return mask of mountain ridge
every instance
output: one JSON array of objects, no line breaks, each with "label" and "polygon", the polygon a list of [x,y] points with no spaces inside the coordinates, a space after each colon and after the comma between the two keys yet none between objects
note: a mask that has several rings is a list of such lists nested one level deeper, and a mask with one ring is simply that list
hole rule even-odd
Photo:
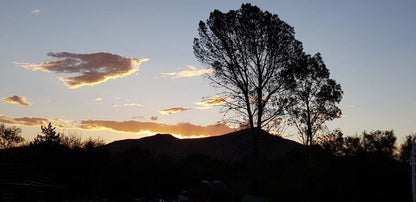
[{"label": "mountain ridge", "polygon": [[[138,147],[143,150],[146,150],[157,155],[166,155],[171,157],[174,159],[183,159],[193,155],[203,155],[214,159],[226,161],[237,161],[251,156],[256,152],[261,158],[274,159],[283,157],[285,154],[299,150],[303,148],[301,144],[278,136],[272,135],[263,130],[249,129],[242,130],[218,136],[190,139],[179,139],[169,134],[159,134],[138,139],[132,139],[115,141],[104,146],[105,149],[110,152],[124,152],[133,147]],[[257,147],[253,145],[257,143]]]}]

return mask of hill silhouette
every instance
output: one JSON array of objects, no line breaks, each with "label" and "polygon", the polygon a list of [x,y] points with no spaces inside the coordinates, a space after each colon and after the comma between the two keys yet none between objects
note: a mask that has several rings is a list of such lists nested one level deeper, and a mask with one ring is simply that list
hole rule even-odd
[{"label": "hill silhouette", "polygon": [[272,135],[263,130],[257,130],[246,129],[219,136],[194,139],[179,139],[167,134],[159,134],[152,136],[139,139],[132,139],[116,141],[108,144],[103,147],[110,152],[124,152],[131,148],[136,147],[146,150],[158,155],[167,155],[174,159],[183,159],[193,155],[202,155],[210,157],[214,159],[226,161],[237,161],[248,157],[252,155],[254,150],[253,141],[254,136],[256,136],[258,148],[257,150],[259,157],[269,159],[277,159],[281,157],[286,153],[296,151],[301,149],[302,145],[296,142],[282,138],[278,136]]}]

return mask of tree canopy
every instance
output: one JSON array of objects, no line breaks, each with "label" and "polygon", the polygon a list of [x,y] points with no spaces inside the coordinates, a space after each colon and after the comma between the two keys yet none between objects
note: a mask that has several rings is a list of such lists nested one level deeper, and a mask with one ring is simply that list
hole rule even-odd
[{"label": "tree canopy", "polygon": [[213,69],[212,75],[208,76],[214,85],[224,90],[223,95],[228,98],[225,107],[226,111],[234,112],[239,116],[247,117],[247,126],[261,128],[266,125],[273,123],[273,120],[284,113],[284,109],[288,101],[287,89],[293,84],[289,69],[295,64],[295,60],[302,53],[302,44],[294,38],[294,29],[276,15],[260,9],[249,4],[243,4],[239,10],[232,10],[226,13],[216,10],[212,11],[206,22],[200,21],[199,26],[199,38],[194,38],[194,54],[199,61]]},{"label": "tree canopy", "polygon": [[319,52],[313,56],[306,54],[304,54],[297,60],[298,64],[294,71],[295,84],[290,93],[291,103],[288,107],[289,120],[292,125],[295,125],[299,132],[301,139],[305,145],[312,145],[315,133],[323,127],[325,122],[341,116],[341,111],[337,105],[342,99],[343,92],[340,85],[334,80],[330,78],[330,74]]},{"label": "tree canopy", "polygon": [[24,141],[24,139],[21,135],[21,129],[13,126],[12,127],[8,127],[2,124],[0,124],[0,147],[1,149],[5,149],[13,147],[20,143]]},{"label": "tree canopy", "polygon": [[43,126],[41,126],[42,134],[44,135],[39,135],[38,133],[37,137],[34,140],[34,144],[37,145],[53,146],[57,146],[61,144],[61,134],[56,132],[55,130],[56,128],[51,126],[53,125],[50,122],[47,127]]}]

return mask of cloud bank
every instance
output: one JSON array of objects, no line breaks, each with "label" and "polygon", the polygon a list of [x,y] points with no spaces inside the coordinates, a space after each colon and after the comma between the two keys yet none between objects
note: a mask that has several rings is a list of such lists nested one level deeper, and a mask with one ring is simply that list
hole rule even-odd
[{"label": "cloud bank", "polygon": [[146,133],[150,134],[161,133],[165,133],[174,135],[177,137],[191,138],[189,137],[216,136],[232,132],[235,130],[222,123],[203,126],[189,123],[167,124],[152,122],[145,122],[132,120],[126,121],[96,120],[83,120],[80,122],[58,119],[52,119],[40,117],[32,117],[14,118],[0,115],[0,123],[14,125],[34,127],[38,127],[42,125],[46,125],[50,122],[55,126],[62,128],[73,129],[98,130],[105,130],[117,132],[134,133]]},{"label": "cloud bank", "polygon": [[126,121],[117,121],[95,120],[85,120],[81,122],[79,127],[83,129],[108,130],[120,132],[137,133],[143,132],[160,133],[177,134],[183,137],[200,136],[216,136],[226,134],[235,130],[231,128],[224,124],[217,124],[204,126],[196,125],[189,123],[180,123],[173,125],[156,123],[154,122]]},{"label": "cloud bank", "polygon": [[211,69],[201,69],[199,70],[194,67],[195,66],[188,65],[189,70],[186,70],[178,72],[165,73],[161,73],[162,76],[165,77],[167,76],[173,78],[171,79],[184,78],[188,78],[192,77],[201,76],[203,75],[212,73],[214,71]]},{"label": "cloud bank", "polygon": [[191,109],[187,107],[172,107],[174,108],[163,109],[159,111],[161,114],[168,115],[184,111]]},{"label": "cloud bank", "polygon": [[28,102],[27,102],[25,97],[22,97],[15,95],[14,96],[8,97],[2,99],[3,101],[11,104],[18,104],[22,105],[29,106],[32,104]]},{"label": "cloud bank", "polygon": [[143,62],[148,61],[148,59],[129,58],[114,54],[102,52],[89,54],[80,54],[64,52],[59,52],[57,53],[51,52],[47,55],[57,59],[56,61],[46,62],[38,64],[14,62],[15,64],[31,70],[67,74],[74,74],[77,76],[60,77],[59,79],[67,86],[72,89],[81,87],[82,86],[91,86],[108,81],[110,79],[122,78],[131,74],[139,70],[140,64]]},{"label": "cloud bank", "polygon": [[0,116],[0,123],[13,125],[28,126],[37,126],[46,125],[51,122],[52,123],[57,126],[67,128],[74,128],[74,122],[60,119],[51,119],[40,117],[32,117],[14,118],[1,115]]}]

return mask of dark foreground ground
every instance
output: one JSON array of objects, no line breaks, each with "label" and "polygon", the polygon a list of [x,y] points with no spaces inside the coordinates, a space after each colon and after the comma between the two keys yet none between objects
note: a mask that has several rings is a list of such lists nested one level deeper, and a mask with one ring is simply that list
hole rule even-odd
[{"label": "dark foreground ground", "polygon": [[312,150],[311,161],[304,148],[286,152],[278,158],[264,158],[261,153],[252,156],[248,155],[232,161],[216,159],[207,155],[190,154],[181,158],[173,158],[167,154],[155,154],[136,145],[122,151],[114,152],[105,147],[85,149],[72,149],[61,147],[24,147],[0,151],[0,201],[143,201],[149,201],[160,199],[167,201],[177,201],[179,195],[190,198],[194,201],[241,201],[249,195],[265,198],[273,201],[411,201],[411,176],[410,165],[403,163],[391,158],[374,155],[365,155],[336,157],[318,148]]}]

